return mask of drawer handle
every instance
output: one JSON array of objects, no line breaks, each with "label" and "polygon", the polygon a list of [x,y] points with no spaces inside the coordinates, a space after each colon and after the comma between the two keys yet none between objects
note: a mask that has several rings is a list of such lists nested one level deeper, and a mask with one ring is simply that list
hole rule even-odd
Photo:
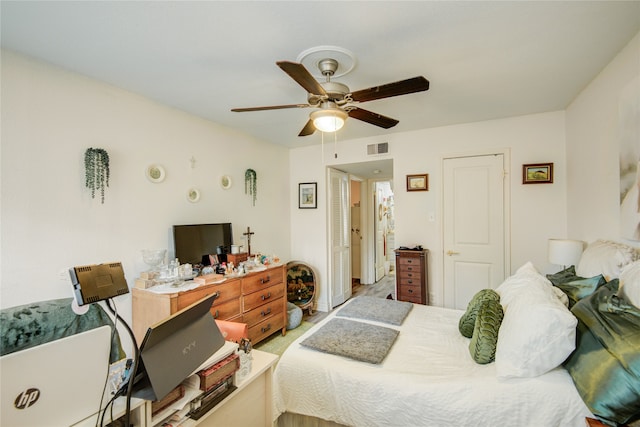
[{"label": "drawer handle", "polygon": [[265,327],[262,327],[261,330],[262,333],[264,333],[270,330],[271,328],[271,324],[269,324]]},{"label": "drawer handle", "polygon": [[408,273],[407,275],[408,277],[412,277],[414,276],[410,273]]},{"label": "drawer handle", "polygon": [[218,318],[220,313],[219,314],[219,310],[216,310],[213,316],[215,320],[216,319]]},{"label": "drawer handle", "polygon": [[263,301],[270,298],[271,297],[271,293],[269,291],[266,296],[264,295],[261,296],[262,301]]},{"label": "drawer handle", "polygon": [[269,315],[271,312],[271,307],[270,307],[265,311],[261,311],[261,315],[264,316]]},{"label": "drawer handle", "polygon": [[413,289],[409,289],[407,290],[409,293],[413,293]]},{"label": "drawer handle", "polygon": [[412,280],[408,280],[408,283],[411,284],[414,282]]},{"label": "drawer handle", "polygon": [[414,261],[410,259],[407,259],[406,261],[407,263],[411,263]]},{"label": "drawer handle", "polygon": [[412,268],[413,267],[408,267],[407,270],[409,271],[413,271]]},{"label": "drawer handle", "polygon": [[270,276],[267,276],[265,280],[265,278],[261,278],[260,280],[261,284],[264,284],[270,282]]}]

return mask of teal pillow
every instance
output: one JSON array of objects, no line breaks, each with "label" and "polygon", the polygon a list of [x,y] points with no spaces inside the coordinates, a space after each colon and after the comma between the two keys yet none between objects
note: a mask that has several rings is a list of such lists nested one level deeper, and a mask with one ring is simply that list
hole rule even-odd
[{"label": "teal pillow", "polygon": [[473,332],[475,325],[477,313],[482,303],[489,300],[498,301],[500,300],[500,296],[492,289],[483,289],[476,293],[468,304],[466,311],[459,320],[459,330],[462,335],[468,338],[472,337]]},{"label": "teal pillow", "polygon": [[546,274],[547,279],[551,281],[552,284],[557,286],[558,284],[571,281],[579,277],[577,275],[575,271],[575,266],[571,266],[561,271],[553,274]]},{"label": "teal pillow", "polygon": [[503,309],[499,301],[491,300],[485,300],[480,306],[478,311],[472,336],[469,346],[469,350],[473,360],[480,364],[486,364],[494,362],[497,345],[499,329],[504,315]]},{"label": "teal pillow", "polygon": [[590,278],[583,278],[577,277],[573,280],[555,285],[566,294],[569,300],[569,307],[570,309],[580,300],[594,293],[598,288],[606,283],[606,279],[601,275]]},{"label": "teal pillow", "polygon": [[612,425],[627,424],[640,418],[640,332],[640,309],[617,299],[618,281],[616,278],[602,286],[591,295],[580,300],[571,310],[578,320],[576,343],[576,349],[563,364],[571,376],[582,399],[593,414]]}]

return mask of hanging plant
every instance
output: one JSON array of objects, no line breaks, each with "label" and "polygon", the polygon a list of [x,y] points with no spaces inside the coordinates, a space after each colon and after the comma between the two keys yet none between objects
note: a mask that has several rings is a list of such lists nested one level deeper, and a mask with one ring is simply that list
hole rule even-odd
[{"label": "hanging plant", "polygon": [[254,207],[257,196],[257,175],[254,169],[247,169],[245,172],[245,194],[250,194],[252,197],[252,203]]},{"label": "hanging plant", "polygon": [[100,190],[101,198],[101,202],[104,203],[105,192],[105,188],[109,186],[110,171],[109,164],[109,156],[106,150],[99,148],[88,148],[85,152],[85,186],[91,190],[91,197],[95,198],[96,190]]}]

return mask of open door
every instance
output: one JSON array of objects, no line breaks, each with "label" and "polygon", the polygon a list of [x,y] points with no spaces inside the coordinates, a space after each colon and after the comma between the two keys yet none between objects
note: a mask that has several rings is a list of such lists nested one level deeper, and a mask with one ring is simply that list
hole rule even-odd
[{"label": "open door", "polygon": [[349,179],[348,174],[329,168],[329,181],[330,219],[329,223],[330,245],[331,297],[331,308],[335,307],[343,303],[351,297],[350,246],[350,212]]}]

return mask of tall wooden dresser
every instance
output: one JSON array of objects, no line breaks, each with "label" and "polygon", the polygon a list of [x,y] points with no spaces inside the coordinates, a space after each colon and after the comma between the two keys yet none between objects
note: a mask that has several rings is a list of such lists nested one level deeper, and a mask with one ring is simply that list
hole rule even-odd
[{"label": "tall wooden dresser", "polygon": [[287,321],[286,268],[283,264],[239,277],[232,277],[219,284],[203,285],[191,290],[181,291],[177,288],[175,293],[163,294],[147,289],[132,288],[132,307],[133,329],[136,339],[140,345],[148,327],[203,298],[214,293],[218,293],[218,297],[212,305],[211,312],[216,319],[247,323],[251,342],[255,344],[279,330],[285,335]]},{"label": "tall wooden dresser", "polygon": [[428,266],[427,259],[428,249],[416,250],[411,250],[395,249],[396,263],[396,291],[397,299],[401,301],[405,301],[419,304],[428,305]]}]

